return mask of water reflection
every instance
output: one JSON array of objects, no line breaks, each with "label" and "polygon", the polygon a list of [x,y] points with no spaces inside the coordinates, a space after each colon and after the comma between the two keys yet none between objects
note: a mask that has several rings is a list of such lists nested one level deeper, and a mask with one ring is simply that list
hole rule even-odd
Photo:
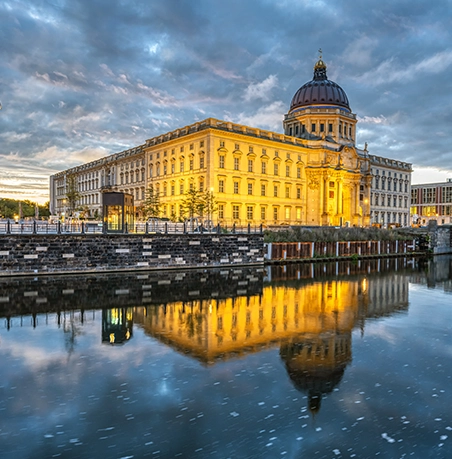
[{"label": "water reflection", "polygon": [[[77,276],[0,280],[1,356],[5,368],[0,380],[0,425],[7,458],[26,457],[49,457],[60,453],[68,457],[107,457],[106,448],[117,448],[117,457],[280,457],[287,452],[287,457],[336,457],[336,451],[352,451],[355,457],[401,457],[415,451],[419,457],[448,457],[430,454],[438,446],[451,427],[447,416],[450,354],[443,297],[435,296],[442,309],[424,308],[430,290],[409,286],[414,283],[439,286],[446,291],[452,279],[450,258],[442,263],[397,260],[367,261],[356,263],[275,266],[265,270],[219,270],[101,276]],[[36,432],[30,447],[24,438]],[[407,447],[416,437],[416,448]]]}]

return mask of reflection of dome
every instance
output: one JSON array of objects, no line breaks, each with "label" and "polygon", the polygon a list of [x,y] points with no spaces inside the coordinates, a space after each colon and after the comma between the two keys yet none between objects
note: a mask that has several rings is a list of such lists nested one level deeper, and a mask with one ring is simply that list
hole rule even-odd
[{"label": "reflection of dome", "polygon": [[314,66],[314,79],[304,84],[295,94],[292,100],[289,113],[297,108],[314,105],[330,105],[343,107],[350,111],[349,101],[345,92],[337,83],[327,79],[326,70],[326,66],[321,57]]},{"label": "reflection of dome", "polygon": [[281,346],[280,353],[281,358],[285,363],[286,369],[296,389],[302,392],[307,393],[309,402],[309,409],[313,414],[317,413],[320,408],[322,395],[330,393],[340,382],[343,376],[346,366],[351,361],[350,350],[350,340],[351,336],[348,334],[342,334],[327,338],[306,339],[302,342],[292,343],[286,343]]}]

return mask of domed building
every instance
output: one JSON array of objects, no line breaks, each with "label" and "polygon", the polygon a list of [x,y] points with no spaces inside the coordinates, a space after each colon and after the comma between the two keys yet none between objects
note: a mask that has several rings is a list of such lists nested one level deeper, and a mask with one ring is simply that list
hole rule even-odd
[{"label": "domed building", "polygon": [[[187,212],[183,204],[187,191],[195,189],[202,193],[212,192],[216,203],[215,213],[198,217],[213,220],[214,224],[244,226],[314,225],[353,226],[367,226],[372,223],[373,175],[382,172],[384,165],[396,175],[403,169],[405,182],[411,171],[411,165],[368,155],[367,146],[361,149],[355,145],[357,117],[351,110],[348,98],[341,86],[327,78],[327,67],[321,55],[314,67],[313,79],[302,85],[295,93],[283,121],[284,134],[211,118],[156,136],[135,147],[53,175],[50,180],[50,210],[53,215],[72,215],[81,208],[85,216],[94,217],[103,213],[102,200],[104,191],[122,192],[134,196],[135,220],[143,220],[146,216],[143,207],[150,186],[160,198],[160,216],[175,221],[183,220]],[[402,217],[399,208],[398,212],[384,213],[385,222]],[[379,197],[379,202],[397,203],[391,188],[390,197]],[[373,157],[378,159],[379,169],[372,169]]]}]

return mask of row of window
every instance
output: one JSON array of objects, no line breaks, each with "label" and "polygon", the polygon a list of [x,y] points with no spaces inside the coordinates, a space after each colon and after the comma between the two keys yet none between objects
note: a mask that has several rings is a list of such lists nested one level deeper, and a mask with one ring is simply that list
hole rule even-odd
[{"label": "row of window", "polygon": [[376,194],[371,193],[371,205],[379,206],[396,207],[403,208],[408,208],[408,197],[404,196],[403,196],[387,195],[388,196]]},{"label": "row of window", "polygon": [[[398,174],[399,174],[399,179],[401,179],[408,180],[408,176],[409,175],[395,172],[387,171],[388,172],[387,176],[397,178]],[[372,175],[377,176],[379,176],[380,174],[380,170],[371,168],[371,171]],[[381,176],[385,177],[386,175],[386,170],[382,170],[381,173]]]},{"label": "row of window", "polygon": [[[381,177],[378,176],[374,177],[374,188],[377,189],[385,190],[386,188],[386,183],[387,183],[387,190],[391,192],[391,182],[387,182],[382,177],[381,183],[381,187],[380,184],[380,178]],[[393,191],[397,191],[402,192],[408,193],[408,183],[405,183],[402,181],[397,182],[395,179],[392,183],[392,187]]]},{"label": "row of window", "polygon": [[394,212],[374,211],[376,212],[371,212],[371,222],[380,224],[384,225],[393,223],[397,223],[401,225],[408,226],[408,213]]},{"label": "row of window", "polygon": [[[163,152],[158,152],[150,154],[149,158],[152,162],[154,156],[154,154],[156,159],[157,159],[168,157],[168,150],[164,150]],[[195,149],[194,147],[194,143],[190,143],[188,147],[189,151],[193,151]],[[179,147],[179,151],[180,153],[184,153],[185,149],[185,145],[183,145]],[[199,143],[199,148],[204,148],[205,143],[202,139]],[[170,150],[171,157],[172,155],[173,157],[176,153],[176,149],[174,148]]]},{"label": "row of window", "polygon": [[[446,203],[452,203],[452,187],[443,187],[439,188],[421,188],[422,203],[435,203],[439,202]],[[414,204],[419,204],[418,199],[419,194],[417,189],[413,189],[411,195],[411,202]],[[442,198],[437,198],[437,191],[441,193]]]}]

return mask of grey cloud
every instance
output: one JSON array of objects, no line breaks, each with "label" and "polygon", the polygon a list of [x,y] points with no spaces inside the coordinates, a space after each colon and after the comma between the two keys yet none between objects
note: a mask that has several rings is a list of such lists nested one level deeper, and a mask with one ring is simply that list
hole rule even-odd
[{"label": "grey cloud", "polygon": [[[280,2],[251,0],[247,1],[202,0],[194,2],[180,0],[132,1],[124,2],[107,0],[70,2],[66,0],[56,2],[14,0],[0,4],[0,18],[2,22],[0,56],[4,64],[0,70],[0,91],[3,108],[0,115],[2,155],[17,154],[25,164],[43,152],[62,151],[67,161],[60,169],[73,166],[81,150],[103,148],[107,154],[141,144],[148,138],[208,116],[253,122],[266,129],[282,129],[281,121],[295,91],[312,77],[318,47],[322,47],[329,77],[342,86],[348,95],[353,111],[363,120],[387,119],[389,123],[362,122],[358,124],[358,142],[368,142],[372,154],[411,160],[417,165],[451,169],[452,154],[447,137],[452,116],[452,85],[449,75],[452,64],[450,1],[442,0],[436,2],[373,0],[358,4],[353,0],[305,2],[285,0]],[[268,111],[274,107],[283,111],[273,115]]]}]

